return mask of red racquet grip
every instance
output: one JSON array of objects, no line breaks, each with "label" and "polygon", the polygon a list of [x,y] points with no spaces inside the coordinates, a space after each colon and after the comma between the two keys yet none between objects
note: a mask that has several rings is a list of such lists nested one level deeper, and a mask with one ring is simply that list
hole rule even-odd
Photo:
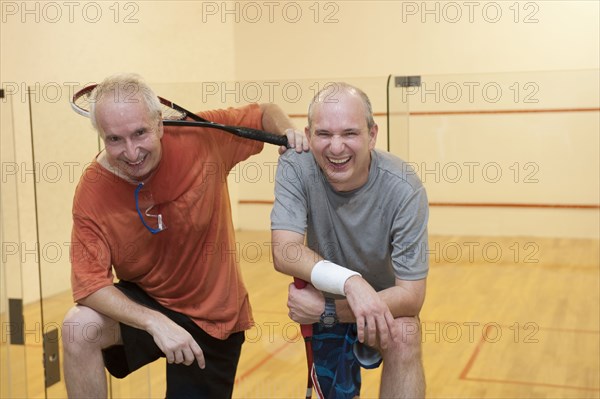
[{"label": "red racquet grip", "polygon": [[[312,325],[302,324],[301,327],[301,332],[302,336],[306,339],[307,338],[312,337]],[[307,283],[307,282],[301,279],[294,277],[294,284],[297,289],[302,289],[306,287]]]},{"label": "red racquet grip", "polygon": [[307,282],[303,280],[296,277],[294,277],[294,284],[297,289],[303,289],[307,284]]}]

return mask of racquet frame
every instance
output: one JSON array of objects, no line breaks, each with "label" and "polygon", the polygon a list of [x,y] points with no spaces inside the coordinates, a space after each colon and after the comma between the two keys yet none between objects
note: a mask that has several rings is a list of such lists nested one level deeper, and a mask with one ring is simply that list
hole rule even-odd
[{"label": "racquet frame", "polygon": [[[171,101],[158,96],[159,101],[163,108],[163,116],[163,124],[167,126],[186,126],[210,128],[218,129],[235,135],[241,137],[271,144],[287,147],[288,143],[287,137],[255,129],[237,126],[224,125],[207,120]],[[89,98],[96,85],[89,85],[75,93],[70,102],[72,109],[79,114],[86,117],[90,118]]]}]

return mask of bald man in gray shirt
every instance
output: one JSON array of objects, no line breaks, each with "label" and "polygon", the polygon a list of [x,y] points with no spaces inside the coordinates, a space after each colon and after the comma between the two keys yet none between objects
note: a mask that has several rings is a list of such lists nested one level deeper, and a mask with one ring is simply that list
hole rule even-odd
[{"label": "bald man in gray shirt", "polygon": [[[313,100],[309,108],[309,121],[305,132],[309,141],[310,153],[299,154],[289,151],[280,158],[276,177],[275,202],[271,215],[271,226],[275,269],[311,283],[302,291],[290,284],[288,304],[291,318],[302,324],[313,324],[313,344],[318,382],[327,398],[352,398],[360,394],[360,367],[378,367],[377,355],[384,361],[380,391],[381,398],[419,398],[425,396],[425,381],[421,358],[421,341],[418,315],[424,301],[428,262],[428,240],[427,235],[428,203],[426,193],[419,179],[409,166],[394,155],[374,149],[378,128],[373,119],[371,104],[366,94],[357,88],[343,83],[327,85]],[[360,353],[375,354],[375,361],[365,361]]]}]

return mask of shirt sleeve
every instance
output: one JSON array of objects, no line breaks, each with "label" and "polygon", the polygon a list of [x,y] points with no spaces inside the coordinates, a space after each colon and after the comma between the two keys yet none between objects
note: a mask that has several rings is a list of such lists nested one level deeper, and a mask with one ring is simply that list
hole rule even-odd
[{"label": "shirt sleeve", "polygon": [[[223,159],[228,171],[238,163],[261,151],[264,146],[264,142],[239,137],[231,133],[216,129],[212,129],[211,133],[218,144],[218,148],[222,149]],[[237,108],[231,108],[201,112],[200,116],[210,121],[229,126],[239,126],[262,130],[262,110],[258,104],[251,104]]]},{"label": "shirt sleeve", "polygon": [[302,183],[302,171],[298,164],[292,162],[291,158],[301,156],[293,151],[288,151],[279,158],[275,181],[275,198],[274,205],[271,212],[271,230],[284,230],[293,231],[301,234],[305,234],[307,225],[308,199]]},{"label": "shirt sleeve", "polygon": [[108,244],[101,234],[97,225],[90,219],[74,213],[70,252],[72,269],[71,270],[71,279],[73,294],[73,298],[75,302],[88,296],[103,287],[112,285],[114,278],[111,263],[111,253]]},{"label": "shirt sleeve", "polygon": [[425,278],[428,274],[429,264],[428,234],[427,230],[428,216],[428,202],[425,189],[420,185],[412,194],[405,199],[395,216],[393,222],[391,234],[392,244],[392,260],[395,274],[397,278],[407,280],[417,280]]}]

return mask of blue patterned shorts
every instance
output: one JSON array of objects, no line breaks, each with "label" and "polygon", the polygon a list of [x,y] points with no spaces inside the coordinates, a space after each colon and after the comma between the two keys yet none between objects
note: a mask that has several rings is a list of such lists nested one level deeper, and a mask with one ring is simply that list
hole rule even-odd
[{"label": "blue patterned shorts", "polygon": [[[313,334],[312,343],[314,355],[314,362],[320,387],[326,399],[350,399],[360,395],[361,381],[360,367],[375,368],[381,364],[381,357],[368,364],[358,361],[353,349],[356,345],[364,348],[357,340],[356,323],[341,323],[331,328],[327,328],[316,322],[313,326]],[[375,350],[375,358],[378,354]]]}]

